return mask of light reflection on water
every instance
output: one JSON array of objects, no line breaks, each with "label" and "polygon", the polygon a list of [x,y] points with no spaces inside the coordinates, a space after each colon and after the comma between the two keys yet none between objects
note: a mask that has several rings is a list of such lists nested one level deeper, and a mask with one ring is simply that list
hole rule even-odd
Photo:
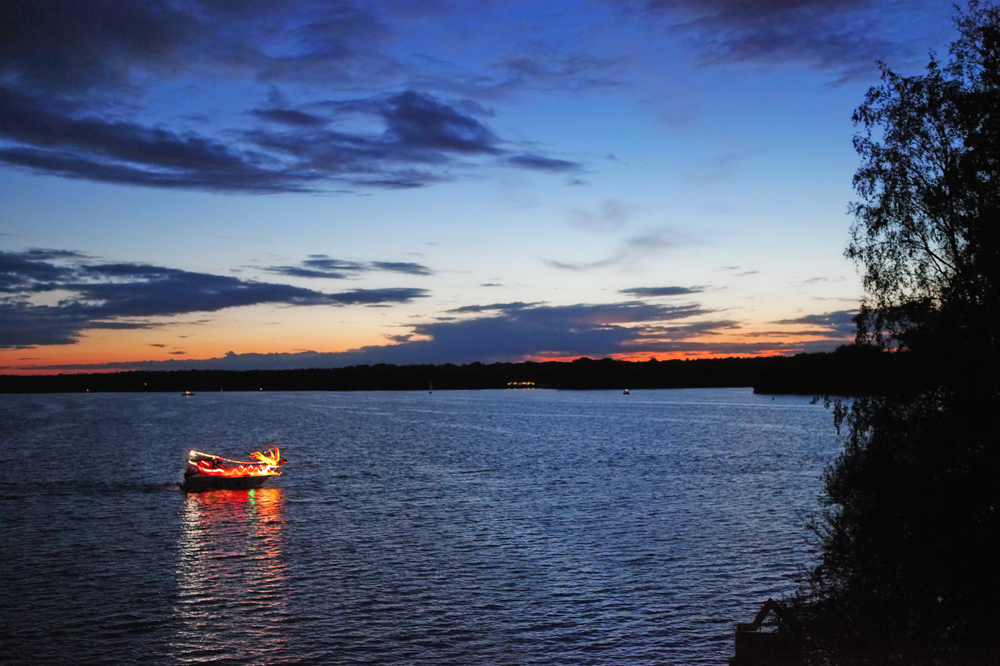
[{"label": "light reflection on water", "polygon": [[[173,607],[177,622],[172,652],[188,659],[234,660],[240,663],[264,661],[287,652],[287,639],[279,623],[290,615],[287,608],[289,596],[285,559],[284,508],[281,488],[261,488],[241,491],[221,491],[186,494],[181,510],[177,576],[179,590]],[[233,609],[253,609],[243,616],[241,625],[216,642],[206,640],[218,624],[229,624]]]},{"label": "light reflection on water", "polygon": [[[724,664],[731,654],[734,623],[751,619],[763,598],[793,589],[795,573],[810,561],[805,523],[816,506],[820,471],[837,451],[829,413],[805,398],[756,396],[746,389],[690,391],[572,392],[538,391],[201,394],[192,400],[164,394],[0,396],[0,573],[6,593],[0,608],[0,663],[161,664]],[[284,474],[259,490],[186,494],[177,489],[190,448],[236,457],[277,444],[289,462]]]}]

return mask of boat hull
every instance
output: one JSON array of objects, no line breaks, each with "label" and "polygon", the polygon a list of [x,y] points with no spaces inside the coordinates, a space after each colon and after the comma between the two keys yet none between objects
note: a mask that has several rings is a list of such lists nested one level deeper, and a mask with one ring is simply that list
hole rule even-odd
[{"label": "boat hull", "polygon": [[200,492],[218,490],[247,490],[261,487],[267,480],[278,474],[265,474],[229,477],[206,475],[193,475],[186,477],[184,482],[179,485],[182,491],[189,492]]}]

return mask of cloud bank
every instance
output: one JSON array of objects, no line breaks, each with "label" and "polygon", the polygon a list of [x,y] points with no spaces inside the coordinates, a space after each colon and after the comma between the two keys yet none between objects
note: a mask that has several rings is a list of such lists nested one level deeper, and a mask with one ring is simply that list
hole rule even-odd
[{"label": "cloud bank", "polygon": [[220,357],[204,359],[179,359],[54,366],[36,366],[36,369],[89,370],[131,369],[274,369],[325,368],[384,363],[403,365],[513,361],[615,356],[694,354],[748,355],[830,350],[844,343],[844,321],[850,322],[850,313],[830,313],[777,324],[801,326],[795,331],[784,332],[790,340],[805,334],[820,337],[818,342],[775,342],[740,333],[741,323],[732,320],[711,318],[712,311],[696,304],[672,305],[634,300],[619,303],[556,305],[517,302],[465,306],[450,310],[434,321],[412,324],[408,335],[392,336],[391,344],[373,345],[342,352],[238,353],[230,352]]},{"label": "cloud bank", "polygon": [[100,263],[74,251],[30,250],[23,252],[0,252],[0,348],[73,344],[85,330],[150,328],[158,325],[154,319],[194,313],[213,312],[228,308],[264,304],[295,306],[337,306],[405,303],[428,295],[427,290],[415,288],[358,289],[329,293],[282,284],[249,281],[236,278],[133,263]]}]

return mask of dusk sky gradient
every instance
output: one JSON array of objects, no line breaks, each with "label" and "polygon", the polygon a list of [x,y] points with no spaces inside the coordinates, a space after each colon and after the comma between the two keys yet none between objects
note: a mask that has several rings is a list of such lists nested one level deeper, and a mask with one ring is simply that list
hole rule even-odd
[{"label": "dusk sky gradient", "polygon": [[39,373],[142,369],[276,369],[384,363],[458,363],[612,357],[630,359],[786,354],[831,350],[853,339],[852,317],[862,293],[855,267],[843,257],[850,224],[851,179],[860,161],[852,149],[852,112],[879,77],[879,59],[904,75],[921,73],[931,50],[944,57],[955,33],[952,2],[940,0],[611,0],[521,1],[6,0],[0,3],[0,373]]}]

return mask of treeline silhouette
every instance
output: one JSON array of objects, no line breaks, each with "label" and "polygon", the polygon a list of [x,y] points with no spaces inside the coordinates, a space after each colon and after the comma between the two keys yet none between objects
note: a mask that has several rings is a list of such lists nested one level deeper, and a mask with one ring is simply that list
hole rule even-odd
[{"label": "treeline silhouette", "polygon": [[364,365],[327,369],[265,370],[234,371],[220,370],[150,371],[22,376],[0,374],[0,393],[282,391],[340,391],[429,390],[506,389],[511,382],[532,382],[535,388],[570,390],[753,387],[756,392],[771,394],[852,395],[876,394],[907,381],[907,364],[904,355],[878,352],[870,348],[850,345],[833,352],[767,357],[677,360],[635,362],[584,358],[569,362],[475,363],[460,365]]}]

